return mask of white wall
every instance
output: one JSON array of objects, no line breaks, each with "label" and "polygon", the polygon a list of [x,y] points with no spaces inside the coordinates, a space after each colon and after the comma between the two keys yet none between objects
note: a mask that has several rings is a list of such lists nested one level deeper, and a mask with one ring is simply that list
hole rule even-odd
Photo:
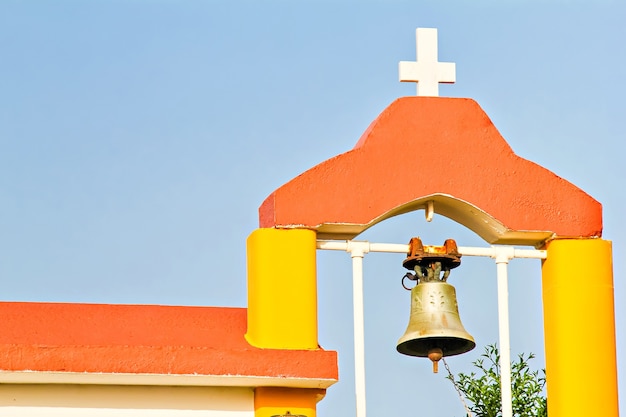
[{"label": "white wall", "polygon": [[151,416],[194,417],[198,416],[209,417],[254,417],[254,397],[252,388],[228,387],[180,387],[158,386],[135,386],[32,384],[0,384],[0,416],[15,417],[61,416],[65,417],[84,416],[102,417],[107,416]]}]

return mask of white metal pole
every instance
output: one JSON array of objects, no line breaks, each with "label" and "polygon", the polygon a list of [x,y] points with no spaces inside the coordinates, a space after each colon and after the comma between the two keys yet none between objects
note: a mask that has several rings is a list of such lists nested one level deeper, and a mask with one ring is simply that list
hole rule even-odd
[{"label": "white metal pole", "polygon": [[364,324],[363,282],[363,259],[365,251],[357,246],[352,248],[350,251],[353,263],[353,304],[354,326],[354,350],[355,372],[356,417],[366,417],[366,397],[365,374]]},{"label": "white metal pole", "polygon": [[505,248],[496,256],[497,274],[498,306],[499,326],[500,364],[501,393],[502,407],[502,417],[512,417],[511,363],[510,352],[509,308],[508,303],[508,273],[507,269],[510,258],[506,252],[512,252],[511,248]]}]

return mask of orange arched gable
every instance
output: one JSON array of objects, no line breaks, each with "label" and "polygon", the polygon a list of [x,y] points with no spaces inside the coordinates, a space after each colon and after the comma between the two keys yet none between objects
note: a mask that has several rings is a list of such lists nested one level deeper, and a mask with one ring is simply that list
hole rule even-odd
[{"label": "orange arched gable", "polygon": [[372,123],[352,150],[322,162],[274,191],[259,208],[260,227],[316,229],[320,238],[351,239],[369,227],[389,217],[426,207],[428,201],[434,201],[434,211],[466,226],[491,243],[537,245],[551,237],[600,237],[602,230],[602,205],[580,189],[546,169],[515,154],[477,103],[470,99],[427,97],[404,97],[395,101]]}]

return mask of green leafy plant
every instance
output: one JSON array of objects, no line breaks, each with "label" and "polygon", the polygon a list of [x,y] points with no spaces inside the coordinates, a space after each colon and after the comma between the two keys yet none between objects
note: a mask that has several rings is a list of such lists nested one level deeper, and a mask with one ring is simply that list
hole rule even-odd
[{"label": "green leafy plant", "polygon": [[[493,344],[485,347],[485,353],[472,364],[479,370],[469,374],[459,373],[457,379],[450,373],[448,377],[463,396],[471,403],[465,407],[478,417],[501,417],[500,356],[497,346]],[[530,369],[528,362],[535,357],[532,353],[525,356],[521,353],[516,361],[511,362],[512,402],[513,415],[517,417],[547,417],[547,400],[544,394],[545,381],[545,370],[539,371]]]}]

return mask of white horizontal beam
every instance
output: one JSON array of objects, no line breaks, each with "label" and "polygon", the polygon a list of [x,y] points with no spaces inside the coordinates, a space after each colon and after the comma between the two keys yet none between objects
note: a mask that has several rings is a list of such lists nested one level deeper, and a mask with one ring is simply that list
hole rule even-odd
[{"label": "white horizontal beam", "polygon": [[[409,244],[376,243],[372,243],[365,241],[349,241],[317,240],[317,248],[321,250],[337,250],[351,252],[354,250],[358,250],[364,253],[373,252],[398,253],[408,253],[409,248]],[[458,247],[459,253],[464,256],[478,256],[494,258],[505,256],[509,258],[546,259],[547,255],[547,251],[543,250],[525,249],[519,249],[508,246],[474,247],[464,247]]]},{"label": "white horizontal beam", "polygon": [[109,385],[134,385],[157,386],[199,386],[244,387],[273,386],[295,388],[327,388],[338,381],[334,379],[308,378],[274,377],[234,375],[167,374],[113,373],[67,372],[23,371],[0,371],[0,384],[66,384]]}]

